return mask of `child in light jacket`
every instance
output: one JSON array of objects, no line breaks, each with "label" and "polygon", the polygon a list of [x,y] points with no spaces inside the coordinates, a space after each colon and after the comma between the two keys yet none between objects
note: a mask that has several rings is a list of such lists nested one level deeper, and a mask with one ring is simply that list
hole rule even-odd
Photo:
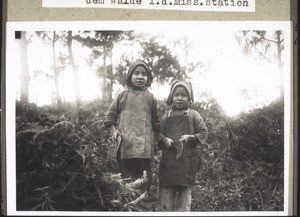
[{"label": "child in light jacket", "polygon": [[126,79],[126,89],[119,93],[113,101],[106,114],[104,122],[105,126],[111,128],[114,137],[121,136],[121,143],[119,147],[118,156],[119,164],[123,179],[124,178],[131,178],[134,180],[143,176],[143,171],[147,171],[148,184],[145,190],[149,191],[153,173],[152,172],[151,163],[154,157],[155,137],[160,129],[157,107],[157,101],[153,94],[147,89],[151,84],[153,79],[152,74],[147,64],[143,61],[138,60],[130,65]]},{"label": "child in light jacket", "polygon": [[[199,169],[199,147],[206,141],[208,132],[207,128],[202,118],[198,112],[188,107],[193,101],[193,92],[191,83],[184,81],[175,81],[171,86],[170,93],[167,100],[167,105],[171,106],[170,110],[166,112],[161,121],[161,132],[158,145],[163,147],[162,156],[159,167],[159,182],[161,193],[161,203],[163,211],[190,211],[191,207],[191,189],[195,182],[196,173]],[[178,149],[174,148],[176,143],[183,143],[183,150],[181,156],[176,159]]]}]

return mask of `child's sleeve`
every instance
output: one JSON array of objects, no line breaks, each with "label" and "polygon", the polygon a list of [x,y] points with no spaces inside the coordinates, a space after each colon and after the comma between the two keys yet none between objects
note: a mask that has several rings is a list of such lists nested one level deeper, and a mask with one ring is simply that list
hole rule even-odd
[{"label": "child's sleeve", "polygon": [[158,140],[158,145],[162,142],[164,138],[166,138],[165,134],[164,136],[166,124],[167,115],[168,116],[166,112],[162,118],[160,122],[160,129],[158,135],[158,137],[157,142]]},{"label": "child's sleeve", "polygon": [[157,100],[155,99],[153,100],[152,109],[152,123],[153,131],[157,132],[160,131],[160,124],[158,112],[157,105]]},{"label": "child's sleeve", "polygon": [[195,134],[194,134],[198,141],[202,144],[204,144],[206,140],[208,135],[208,131],[206,126],[201,116],[197,111],[193,112],[193,122],[194,126]]},{"label": "child's sleeve", "polygon": [[117,125],[117,121],[119,117],[119,107],[120,101],[122,97],[124,94],[124,92],[122,92],[117,95],[117,96],[113,101],[107,111],[104,120],[104,125],[107,127],[109,127],[113,125],[115,126]]},{"label": "child's sleeve", "polygon": [[111,104],[109,108],[106,113],[104,121],[104,125],[107,127],[109,127],[113,125],[116,126],[117,124],[118,115],[117,112],[117,100],[114,100]]}]

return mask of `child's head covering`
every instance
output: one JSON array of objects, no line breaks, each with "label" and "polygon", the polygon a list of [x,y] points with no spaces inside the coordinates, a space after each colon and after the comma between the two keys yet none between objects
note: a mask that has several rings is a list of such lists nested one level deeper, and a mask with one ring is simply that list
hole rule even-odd
[{"label": "child's head covering", "polygon": [[186,81],[181,81],[177,80],[173,82],[171,86],[170,92],[166,102],[168,104],[166,105],[171,105],[173,102],[172,97],[173,99],[174,90],[179,86],[183,86],[187,91],[189,95],[189,99],[192,103],[194,100],[192,86],[192,84],[190,82]]},{"label": "child's head covering", "polygon": [[133,72],[136,68],[136,67],[141,66],[142,66],[146,69],[148,76],[148,80],[146,84],[147,88],[148,87],[151,85],[153,78],[153,77],[148,65],[143,61],[142,60],[138,60],[136,61],[131,64],[130,64],[127,75],[125,82],[127,86],[131,86],[132,85],[131,82],[131,76]]}]

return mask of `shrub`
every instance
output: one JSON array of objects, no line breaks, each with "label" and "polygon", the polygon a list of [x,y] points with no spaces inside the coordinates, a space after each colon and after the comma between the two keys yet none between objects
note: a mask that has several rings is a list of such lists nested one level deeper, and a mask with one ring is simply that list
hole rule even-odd
[{"label": "shrub", "polygon": [[[110,101],[97,100],[84,103],[78,110],[76,104],[66,103],[61,106],[54,105],[39,107],[33,104],[24,104],[16,102],[16,110],[17,204],[17,210],[47,210],[124,211],[150,211],[159,210],[157,202],[146,204],[140,201],[145,195],[139,189],[139,184],[124,180],[120,176],[116,159],[110,157],[109,151],[111,147],[116,146],[117,141],[111,138],[110,131],[103,126],[103,120]],[[212,100],[207,103],[193,103],[192,108],[199,112],[203,118],[208,128],[208,142],[201,147],[201,169],[198,174],[195,186],[192,191],[192,211],[245,211],[249,210],[266,211],[272,211],[283,210],[283,102],[279,101],[260,109],[232,118],[226,116],[216,101]],[[158,175],[159,155],[157,155],[153,164],[154,177],[150,192],[154,195],[158,193]],[[167,108],[164,102],[158,101],[159,118],[163,115]],[[143,183],[143,177],[140,178],[139,183]]]}]

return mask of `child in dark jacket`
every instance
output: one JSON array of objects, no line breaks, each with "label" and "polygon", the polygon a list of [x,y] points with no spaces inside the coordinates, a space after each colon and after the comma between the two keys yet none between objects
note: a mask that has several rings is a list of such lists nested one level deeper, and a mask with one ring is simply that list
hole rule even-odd
[{"label": "child in dark jacket", "polygon": [[[163,117],[161,121],[161,132],[159,140],[159,145],[163,146],[162,155],[159,168],[159,183],[161,191],[161,203],[163,211],[190,211],[191,207],[191,187],[194,186],[196,174],[199,169],[199,146],[205,142],[208,133],[207,128],[202,118],[198,112],[188,107],[193,100],[193,90],[190,82],[182,81],[175,81],[172,85],[166,104],[172,107]],[[183,153],[176,159],[178,149],[174,148],[176,143],[180,143],[183,144]]]},{"label": "child in dark jacket", "polygon": [[152,174],[151,164],[154,157],[154,152],[156,136],[160,129],[160,125],[158,117],[157,105],[157,101],[153,94],[149,92],[147,88],[151,85],[153,78],[150,70],[147,64],[143,61],[136,61],[129,66],[126,83],[127,88],[118,94],[107,111],[104,122],[106,127],[110,127],[115,138],[120,135],[121,137],[121,143],[118,150],[119,164],[123,179],[124,178],[131,178],[134,180],[143,176],[143,171],[147,172],[148,183],[146,189],[149,190],[153,173]]}]

